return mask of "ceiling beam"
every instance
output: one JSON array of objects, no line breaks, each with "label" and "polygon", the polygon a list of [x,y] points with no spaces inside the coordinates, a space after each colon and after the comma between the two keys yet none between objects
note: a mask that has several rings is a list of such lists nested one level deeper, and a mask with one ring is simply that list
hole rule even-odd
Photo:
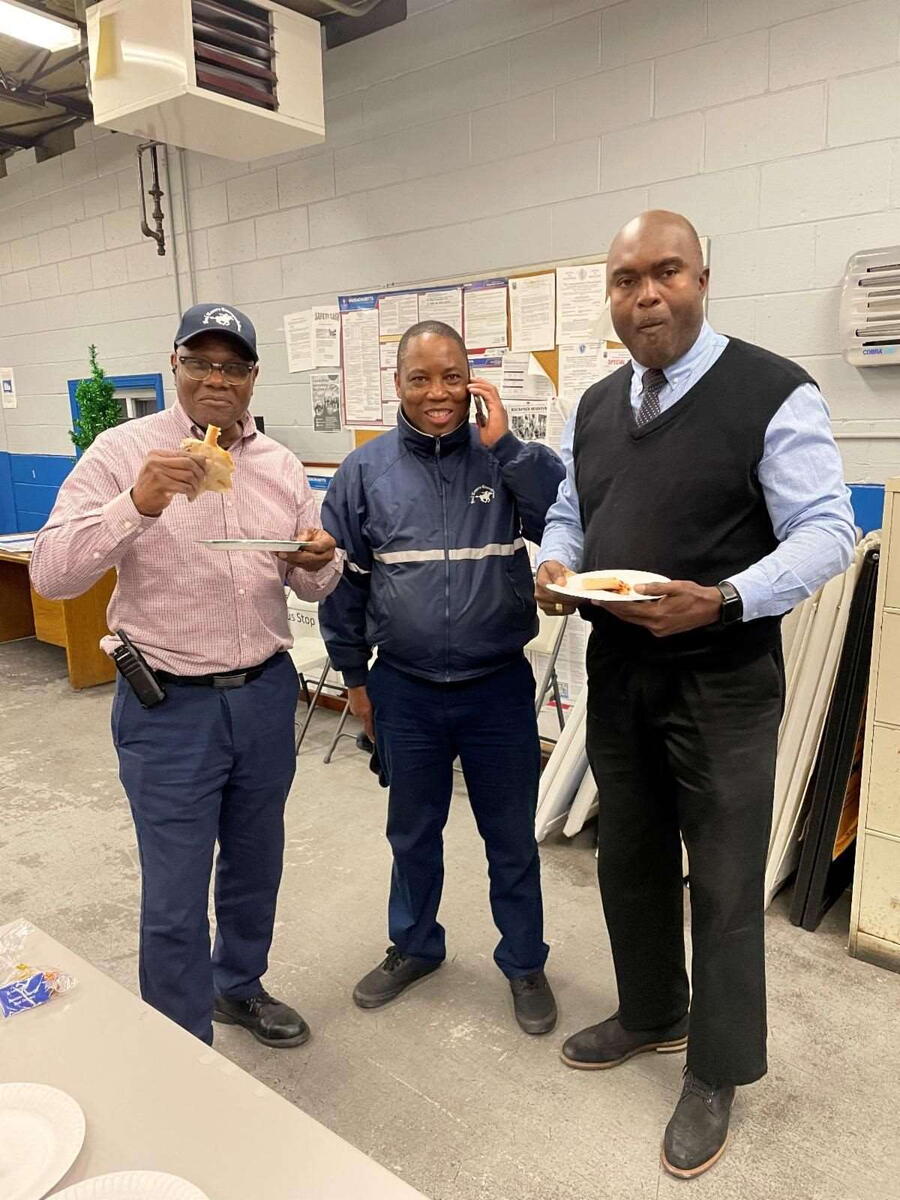
[{"label": "ceiling beam", "polygon": [[14,84],[0,89],[0,101],[7,101],[31,107],[41,107],[52,104],[75,116],[90,120],[93,114],[92,106],[88,100],[62,93],[57,93],[36,88],[28,87],[23,84]]},{"label": "ceiling beam", "polygon": [[72,65],[80,60],[86,60],[88,54],[83,48],[79,47],[58,60],[50,62],[44,60],[32,76],[27,81],[27,86],[32,86],[40,80]]}]

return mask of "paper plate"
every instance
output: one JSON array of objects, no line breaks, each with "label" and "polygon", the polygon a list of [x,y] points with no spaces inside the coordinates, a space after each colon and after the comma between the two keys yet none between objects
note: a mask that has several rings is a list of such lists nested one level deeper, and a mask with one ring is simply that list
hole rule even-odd
[{"label": "paper plate", "polygon": [[218,539],[214,540],[204,540],[200,543],[215,550],[230,551],[257,551],[280,552],[293,552],[308,546],[312,543],[300,541],[253,539]]},{"label": "paper plate", "polygon": [[558,593],[566,598],[592,601],[601,599],[604,603],[611,602],[630,602],[651,600],[655,598],[631,592],[624,594],[584,588],[581,582],[593,578],[616,578],[630,585],[670,582],[669,578],[663,575],[643,571],[624,569],[611,569],[585,572],[568,577],[566,586],[547,584],[548,589]]},{"label": "paper plate", "polygon": [[91,1178],[83,1181],[54,1194],[51,1200],[152,1200],[209,1200],[208,1196],[187,1180],[167,1173],[141,1170],[117,1172]]},{"label": "paper plate", "polygon": [[66,1093],[48,1085],[33,1083],[0,1083],[0,1194],[4,1200],[40,1200],[67,1172],[81,1149],[85,1133],[85,1117],[78,1103]]}]

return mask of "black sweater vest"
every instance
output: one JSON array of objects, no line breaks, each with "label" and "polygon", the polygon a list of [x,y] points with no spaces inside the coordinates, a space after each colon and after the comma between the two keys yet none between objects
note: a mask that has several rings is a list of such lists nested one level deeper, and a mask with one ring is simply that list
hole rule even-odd
[{"label": "black sweater vest", "polygon": [[[795,387],[813,380],[798,365],[753,345],[732,338],[716,362],[679,401],[654,420],[638,428],[630,405],[631,364],[590,387],[579,404],[574,437],[574,468],[584,534],[583,570],[641,569],[709,586],[742,571],[778,546],[757,474],[768,424]],[[765,618],[724,627],[716,625],[661,639],[611,616],[593,605],[581,608],[609,648],[636,657],[740,660],[776,647],[779,641],[779,618]]]}]

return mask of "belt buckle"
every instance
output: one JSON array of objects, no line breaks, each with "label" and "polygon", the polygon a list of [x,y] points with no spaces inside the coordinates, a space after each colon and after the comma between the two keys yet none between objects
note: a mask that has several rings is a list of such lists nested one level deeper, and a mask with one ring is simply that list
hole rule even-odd
[{"label": "belt buckle", "polygon": [[229,689],[242,687],[247,681],[247,675],[250,673],[246,671],[239,674],[224,676],[217,676],[213,677],[212,686],[217,689]]}]

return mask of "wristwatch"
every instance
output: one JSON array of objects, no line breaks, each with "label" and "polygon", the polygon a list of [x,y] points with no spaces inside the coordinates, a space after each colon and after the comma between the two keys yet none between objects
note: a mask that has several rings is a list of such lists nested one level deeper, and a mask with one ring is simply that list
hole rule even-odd
[{"label": "wristwatch", "polygon": [[732,583],[724,581],[715,585],[722,597],[722,606],[718,623],[724,627],[741,621],[743,616],[743,602],[739,593]]}]

